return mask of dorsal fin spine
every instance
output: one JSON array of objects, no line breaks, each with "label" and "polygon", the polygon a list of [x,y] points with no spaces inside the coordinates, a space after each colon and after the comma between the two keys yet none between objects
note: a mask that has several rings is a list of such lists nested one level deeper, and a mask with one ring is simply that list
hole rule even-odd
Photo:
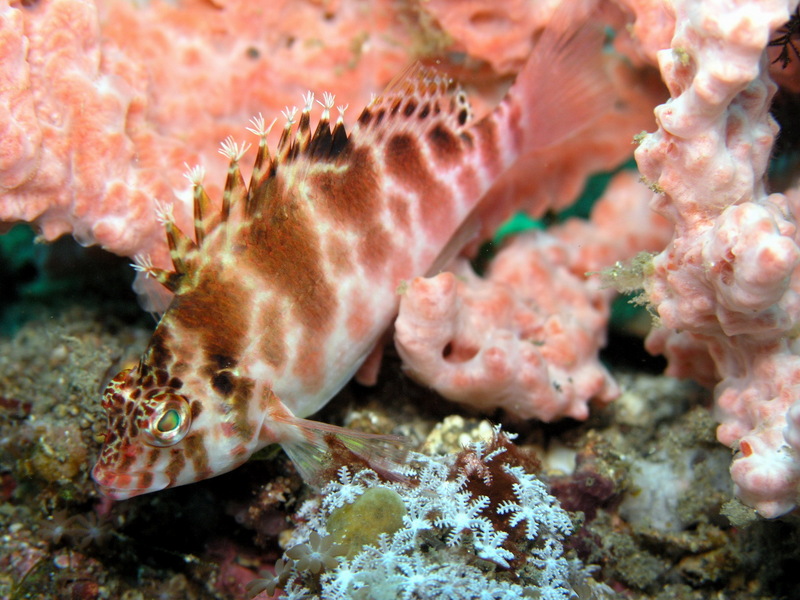
[{"label": "dorsal fin spine", "polygon": [[187,266],[183,257],[190,251],[197,248],[194,242],[179,229],[174,223],[171,222],[166,225],[166,230],[168,245],[170,252],[170,257],[176,272],[182,274],[187,272]]},{"label": "dorsal fin spine", "polygon": [[[195,239],[198,245],[201,243],[207,233],[208,221],[211,211],[211,201],[203,186],[203,179],[205,175],[205,169],[199,165],[191,167],[184,162],[187,171],[184,175],[192,184]],[[170,211],[168,216],[170,221],[172,220],[171,209],[170,205]]]},{"label": "dorsal fin spine", "polygon": [[183,258],[189,251],[197,248],[196,244],[177,227],[174,221],[173,214],[173,205],[154,200],[155,208],[156,218],[165,228],[168,246],[170,251],[170,255],[174,268],[177,273],[182,274],[187,272],[187,266]]},{"label": "dorsal fin spine", "polygon": [[338,106],[339,115],[332,133],[332,140],[330,154],[334,156],[340,153],[346,146],[348,139],[348,135],[345,128],[343,115],[348,106],[344,105],[345,106]]},{"label": "dorsal fin spine", "polygon": [[276,161],[279,163],[284,162],[291,153],[294,145],[291,138],[292,128],[294,124],[297,111],[297,107],[287,108],[282,113],[286,119],[286,123],[277,147],[276,150]]},{"label": "dorsal fin spine", "polygon": [[211,201],[202,183],[195,183],[193,187],[194,228],[195,232],[195,238],[197,245],[201,245],[205,239],[206,231],[206,224],[203,220],[211,213]]},{"label": "dorsal fin spine", "polygon": [[247,129],[259,137],[259,142],[250,182],[247,192],[247,196],[245,208],[245,215],[250,218],[257,212],[256,199],[256,192],[261,189],[273,171],[273,161],[271,157],[267,140],[267,136],[277,121],[277,118],[273,119],[270,125],[266,126],[263,116],[260,114],[251,119],[252,126]]},{"label": "dorsal fin spine", "polygon": [[316,100],[323,107],[323,111],[318,122],[309,144],[307,152],[313,157],[318,158],[327,158],[331,151],[331,147],[333,139],[330,126],[330,110],[334,106],[335,96],[327,92],[323,92],[323,101]]},{"label": "dorsal fin spine", "polygon": [[223,193],[223,201],[221,213],[221,222],[227,222],[231,211],[231,207],[245,201],[247,194],[247,188],[240,170],[239,163],[241,159],[250,148],[250,144],[244,142],[240,145],[233,141],[233,137],[228,137],[223,143],[219,151],[230,160],[225,187]]},{"label": "dorsal fin spine", "polygon": [[152,277],[169,290],[175,293],[179,287],[181,277],[176,273],[161,269],[153,266],[152,261],[150,257],[136,254],[133,258],[134,262],[131,266],[137,271],[145,273],[147,277]]},{"label": "dorsal fin spine", "polygon": [[297,129],[295,136],[295,140],[294,144],[296,149],[295,151],[304,152],[307,148],[311,138],[310,123],[310,113],[314,103],[314,94],[309,91],[304,97],[305,104],[301,114]]}]

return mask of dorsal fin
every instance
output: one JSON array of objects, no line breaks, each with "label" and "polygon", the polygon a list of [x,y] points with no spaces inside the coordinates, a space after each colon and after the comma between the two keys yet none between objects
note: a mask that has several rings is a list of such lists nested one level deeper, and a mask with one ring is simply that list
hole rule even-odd
[{"label": "dorsal fin", "polygon": [[323,93],[321,116],[312,134],[311,115],[315,100],[311,91],[304,95],[304,105],[299,117],[297,108],[287,108],[282,112],[286,121],[274,154],[270,154],[267,137],[275,121],[267,127],[261,114],[253,118],[249,130],[260,137],[253,170],[249,185],[245,183],[239,164],[250,144],[238,144],[229,136],[221,145],[220,152],[230,160],[220,209],[216,210],[203,185],[204,170],[200,167],[190,168],[187,176],[193,185],[194,225],[194,241],[175,225],[169,206],[160,208],[159,220],[164,224],[175,273],[144,265],[139,266],[173,292],[179,293],[191,286],[193,266],[201,263],[193,259],[212,233],[232,220],[238,222],[255,219],[274,201],[280,187],[276,179],[282,168],[293,167],[291,178],[302,178],[304,169],[319,163],[346,160],[352,139],[366,144],[392,131],[420,129],[429,120],[443,121],[453,131],[461,131],[472,117],[465,94],[449,77],[419,63],[414,63],[393,80],[381,95],[374,97],[360,114],[350,135],[345,128],[344,115],[347,106],[338,106],[338,118],[331,129],[331,110],[334,105],[334,95]]},{"label": "dorsal fin", "polygon": [[465,92],[457,85],[453,79],[437,70],[417,62],[411,65],[391,81],[383,93],[373,98],[360,114],[350,136],[358,136],[363,132],[374,130],[379,128],[389,130],[419,127],[420,121],[439,119],[453,131],[461,131],[472,119],[472,112]]}]

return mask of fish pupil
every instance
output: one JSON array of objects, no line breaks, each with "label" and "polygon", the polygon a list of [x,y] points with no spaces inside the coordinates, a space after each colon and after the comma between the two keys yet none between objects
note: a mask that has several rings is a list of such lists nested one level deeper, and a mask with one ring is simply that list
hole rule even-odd
[{"label": "fish pupil", "polygon": [[180,416],[177,410],[173,409],[169,409],[158,422],[156,427],[158,431],[164,433],[175,430],[180,424]]}]

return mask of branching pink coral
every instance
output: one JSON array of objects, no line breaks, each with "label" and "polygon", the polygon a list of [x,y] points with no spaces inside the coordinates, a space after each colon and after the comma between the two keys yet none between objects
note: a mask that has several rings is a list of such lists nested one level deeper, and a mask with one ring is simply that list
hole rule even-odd
[{"label": "branching pink coral", "polygon": [[551,420],[567,416],[584,420],[588,414],[588,400],[611,401],[619,390],[597,358],[597,351],[605,342],[605,330],[612,293],[602,288],[596,276],[586,280],[585,273],[629,257],[638,250],[660,248],[670,233],[665,221],[651,214],[646,205],[647,191],[631,173],[621,173],[614,181],[603,200],[595,207],[591,224],[575,219],[549,233],[532,233],[520,236],[501,251],[492,263],[485,280],[478,277],[464,260],[456,262],[451,271],[428,279],[415,279],[403,293],[395,331],[395,341],[408,373],[449,399],[487,411],[502,407],[511,418]]}]

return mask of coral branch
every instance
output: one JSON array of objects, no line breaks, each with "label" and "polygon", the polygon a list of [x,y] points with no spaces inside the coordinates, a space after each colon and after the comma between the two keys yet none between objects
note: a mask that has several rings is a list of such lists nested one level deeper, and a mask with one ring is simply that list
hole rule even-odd
[{"label": "coral branch", "polygon": [[795,340],[800,309],[797,299],[797,269],[800,257],[795,219],[797,204],[788,196],[766,193],[764,177],[777,127],[768,112],[775,87],[768,74],[765,50],[770,35],[788,20],[797,2],[753,2],[742,0],[735,2],[673,2],[675,28],[670,47],[657,53],[662,76],[673,98],[656,109],[659,130],[643,138],[635,157],[644,176],[662,192],[653,199],[654,208],[675,223],[675,235],[666,249],[654,259],[652,272],[644,286],[663,326],[648,337],[648,349],[665,353],[670,360],[670,373],[709,382],[708,360],[694,360],[705,352],[713,360],[718,380],[716,391],[719,440],[737,450],[731,470],[738,497],[767,517],[779,516],[795,507],[800,474],[794,422],[785,417],[795,402],[800,366]]}]

